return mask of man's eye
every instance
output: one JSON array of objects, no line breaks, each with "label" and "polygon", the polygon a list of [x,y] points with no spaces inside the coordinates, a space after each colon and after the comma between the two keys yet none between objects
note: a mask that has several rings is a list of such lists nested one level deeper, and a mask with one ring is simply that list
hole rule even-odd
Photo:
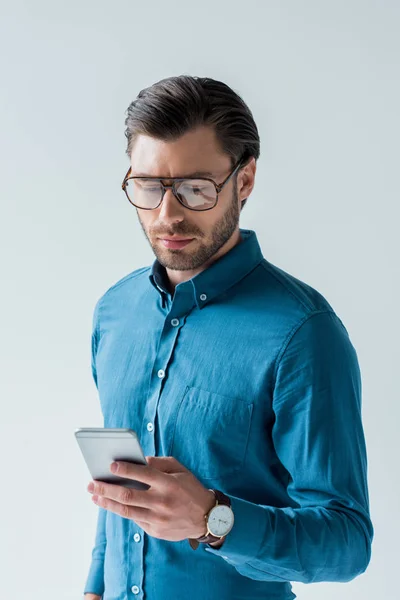
[{"label": "man's eye", "polygon": [[138,182],[138,186],[142,191],[149,192],[153,192],[158,191],[160,190],[160,186],[156,185],[147,185],[139,183]]}]

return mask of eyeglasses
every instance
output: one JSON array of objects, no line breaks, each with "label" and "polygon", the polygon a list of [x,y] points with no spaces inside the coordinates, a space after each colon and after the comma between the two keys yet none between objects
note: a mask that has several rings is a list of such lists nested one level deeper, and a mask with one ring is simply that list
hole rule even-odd
[{"label": "eyeglasses", "polygon": [[[181,204],[186,208],[197,211],[202,211],[209,210],[215,207],[218,201],[218,195],[229,180],[240,167],[243,162],[242,158],[237,164],[233,170],[221,184],[217,184],[214,180],[205,177],[193,178],[149,177],[128,177],[131,170],[131,166],[126,174],[122,183],[122,188],[131,204],[138,208],[146,210],[153,210],[160,206],[167,188],[171,188],[174,195]],[[163,179],[173,180],[171,185],[163,184]]]}]

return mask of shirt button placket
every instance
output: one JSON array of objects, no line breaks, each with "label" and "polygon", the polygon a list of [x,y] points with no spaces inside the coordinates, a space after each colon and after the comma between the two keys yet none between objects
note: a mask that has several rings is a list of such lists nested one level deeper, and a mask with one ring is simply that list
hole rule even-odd
[{"label": "shirt button placket", "polygon": [[[147,436],[147,441],[143,444],[144,452],[149,455],[153,454],[154,450],[154,435],[150,436],[152,437]],[[139,542],[143,541],[143,536],[137,532],[135,532],[132,537],[133,541],[136,546],[137,551],[139,551]],[[148,434],[154,434],[154,423],[151,421],[145,421],[146,432],[147,430]],[[132,593],[136,596],[143,593],[139,585],[132,585],[130,589]],[[171,327],[177,328],[181,324],[181,320],[177,318],[172,318],[170,321]],[[157,372],[157,378],[162,381],[166,374],[164,369],[159,369]],[[150,409],[147,415],[147,419],[155,419],[154,418]],[[143,547],[141,544],[141,549],[143,552]]]},{"label": "shirt button placket", "polygon": [[140,590],[140,589],[137,585],[133,585],[131,588],[132,593],[136,595],[139,594]]}]

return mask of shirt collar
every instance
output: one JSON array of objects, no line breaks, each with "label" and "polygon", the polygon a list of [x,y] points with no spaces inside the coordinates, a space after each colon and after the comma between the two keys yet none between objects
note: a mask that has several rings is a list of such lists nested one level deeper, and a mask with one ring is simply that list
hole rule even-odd
[{"label": "shirt collar", "polygon": [[[264,259],[255,231],[240,228],[242,241],[235,246],[207,268],[190,279],[177,285],[175,289],[175,295],[179,295],[181,290],[190,291],[194,296],[194,301],[200,309],[219,295],[226,291],[241,280]],[[168,279],[165,267],[156,259],[153,264],[148,278],[160,295],[169,294],[167,283]]]}]

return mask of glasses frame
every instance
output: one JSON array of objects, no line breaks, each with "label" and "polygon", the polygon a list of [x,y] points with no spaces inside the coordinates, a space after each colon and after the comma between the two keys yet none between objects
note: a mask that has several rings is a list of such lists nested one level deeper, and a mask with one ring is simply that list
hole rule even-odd
[{"label": "glasses frame", "polygon": [[[184,208],[197,212],[202,212],[213,209],[218,204],[219,195],[223,188],[234,174],[244,163],[243,158],[241,158],[234,168],[224,180],[218,185],[213,179],[206,177],[186,177],[182,178],[164,177],[154,177],[128,176],[131,171],[131,167],[130,166],[122,182],[122,188],[130,203],[137,208],[141,210],[155,210],[160,206],[164,198],[165,193],[167,189],[171,189],[175,197]],[[214,206],[204,209],[197,209],[191,208],[182,202],[176,190],[175,185],[177,182],[189,180],[203,180],[212,182],[216,191],[216,198]],[[126,182],[131,179],[141,179],[153,181],[158,181],[162,187],[162,192],[159,204],[153,208],[143,208],[135,205],[130,199],[126,190]],[[163,180],[168,180],[173,180],[171,185],[163,183]]]}]

